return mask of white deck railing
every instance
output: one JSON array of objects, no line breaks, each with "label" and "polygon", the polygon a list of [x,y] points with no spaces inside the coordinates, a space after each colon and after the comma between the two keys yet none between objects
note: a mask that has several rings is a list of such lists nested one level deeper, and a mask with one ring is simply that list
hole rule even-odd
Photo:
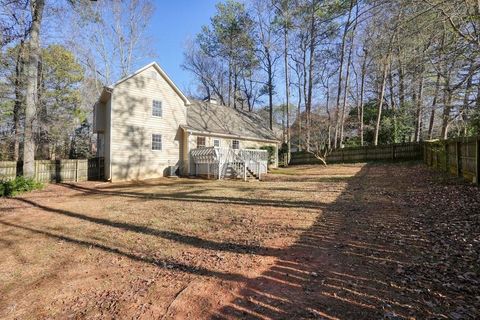
[{"label": "white deck railing", "polygon": [[248,149],[240,149],[239,156],[245,161],[246,167],[252,171],[260,180],[262,175],[267,173],[268,165],[268,153],[266,150]]},{"label": "white deck railing", "polygon": [[195,165],[195,175],[202,175],[213,176],[217,179],[221,179],[225,178],[228,172],[232,173],[237,177],[247,180],[247,172],[255,175],[259,180],[263,174],[267,173],[268,155],[267,150],[245,149],[236,150],[231,148],[204,147],[191,150],[190,154],[192,160]]}]

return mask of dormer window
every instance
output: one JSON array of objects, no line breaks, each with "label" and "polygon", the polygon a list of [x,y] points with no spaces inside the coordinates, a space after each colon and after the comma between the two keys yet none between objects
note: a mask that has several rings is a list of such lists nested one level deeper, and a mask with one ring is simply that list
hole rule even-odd
[{"label": "dormer window", "polygon": [[155,100],[153,100],[152,105],[152,116],[157,117],[162,117],[163,112],[162,108],[162,104],[161,101]]}]

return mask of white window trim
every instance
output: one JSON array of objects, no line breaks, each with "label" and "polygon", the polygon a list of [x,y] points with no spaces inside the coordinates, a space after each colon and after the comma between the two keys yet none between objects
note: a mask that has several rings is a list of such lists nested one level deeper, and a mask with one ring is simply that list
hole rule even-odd
[{"label": "white window trim", "polygon": [[[213,139],[213,146],[215,147],[219,147],[217,148],[221,147],[221,140],[219,139]],[[215,142],[218,141],[218,146],[215,146]]]},{"label": "white window trim", "polygon": [[[157,118],[163,118],[163,104],[161,100],[159,100],[153,99],[151,105],[151,116]],[[160,111],[161,115],[155,115],[154,112],[154,104],[155,102],[159,102],[160,104]]]},{"label": "white window trim", "polygon": [[[151,136],[151,151],[158,152],[164,151],[163,150],[163,135],[161,134],[153,133]],[[160,149],[154,149],[153,146],[154,142],[153,139],[155,135],[158,136],[160,136]]]}]

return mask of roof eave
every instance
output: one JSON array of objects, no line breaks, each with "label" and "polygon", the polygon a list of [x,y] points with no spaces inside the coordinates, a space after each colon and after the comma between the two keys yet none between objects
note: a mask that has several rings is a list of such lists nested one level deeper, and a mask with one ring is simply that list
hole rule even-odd
[{"label": "roof eave", "polygon": [[209,135],[221,137],[232,138],[236,138],[246,140],[274,143],[280,143],[280,140],[269,139],[263,138],[244,136],[243,135],[229,134],[214,132],[212,131],[198,130],[190,128],[187,126],[181,126],[184,130],[190,133],[197,134]]}]

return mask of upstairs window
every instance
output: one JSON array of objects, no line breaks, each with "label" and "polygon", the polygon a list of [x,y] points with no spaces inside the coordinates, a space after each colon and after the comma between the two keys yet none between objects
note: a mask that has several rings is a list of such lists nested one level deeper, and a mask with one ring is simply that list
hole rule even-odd
[{"label": "upstairs window", "polygon": [[220,147],[220,140],[218,139],[214,139],[213,141],[214,147],[218,147],[216,148]]},{"label": "upstairs window", "polygon": [[159,134],[152,134],[152,150],[162,150],[162,136]]},{"label": "upstairs window", "polygon": [[206,139],[207,138],[198,136],[197,139],[197,148],[201,148],[206,146]]},{"label": "upstairs window", "polygon": [[162,117],[162,105],[161,101],[155,100],[153,100],[152,105],[152,116],[158,117]]},{"label": "upstairs window", "polygon": [[240,144],[239,140],[233,140],[232,143],[232,148],[235,149],[240,149]]}]

